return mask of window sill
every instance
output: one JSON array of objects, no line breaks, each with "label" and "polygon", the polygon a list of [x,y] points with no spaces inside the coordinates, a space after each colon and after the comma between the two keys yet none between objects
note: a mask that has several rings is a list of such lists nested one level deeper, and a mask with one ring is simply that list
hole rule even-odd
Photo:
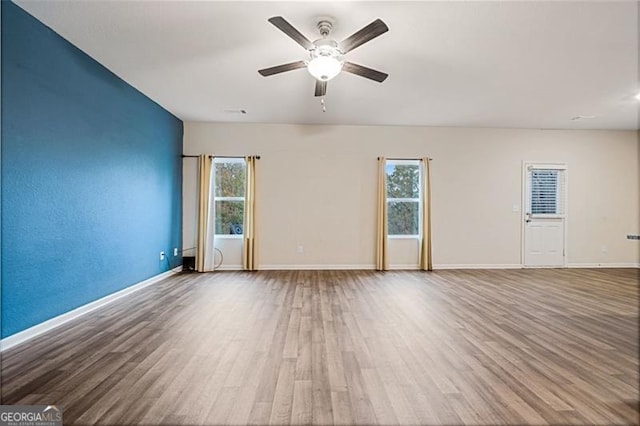
[{"label": "window sill", "polygon": [[242,239],[245,237],[242,235],[224,234],[220,234],[220,235],[217,234],[213,237],[216,239]]},{"label": "window sill", "polygon": [[389,234],[388,239],[414,239],[419,240],[422,238],[418,235],[390,235]]}]

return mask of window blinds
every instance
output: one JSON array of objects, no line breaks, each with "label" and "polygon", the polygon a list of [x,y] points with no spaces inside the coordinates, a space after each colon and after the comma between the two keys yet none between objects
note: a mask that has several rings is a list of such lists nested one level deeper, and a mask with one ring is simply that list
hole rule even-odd
[{"label": "window blinds", "polygon": [[563,215],[565,202],[565,174],[564,170],[558,169],[541,169],[532,168],[528,170],[529,189],[529,213],[539,215]]}]

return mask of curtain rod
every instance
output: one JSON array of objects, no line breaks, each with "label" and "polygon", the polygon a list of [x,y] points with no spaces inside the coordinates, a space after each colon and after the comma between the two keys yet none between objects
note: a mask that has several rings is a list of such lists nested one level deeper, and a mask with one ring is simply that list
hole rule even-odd
[{"label": "curtain rod", "polygon": [[[246,156],[211,156],[211,155],[208,157],[223,158],[243,158]],[[200,156],[198,155],[184,155],[183,153],[182,158],[197,158]],[[260,158],[260,156],[255,156],[255,158],[259,160]]]},{"label": "curtain rod", "polygon": [[[384,158],[387,160],[422,160],[422,158]],[[428,156],[428,160],[432,161],[434,159],[429,157]],[[379,160],[383,157],[377,157],[378,161]]]}]

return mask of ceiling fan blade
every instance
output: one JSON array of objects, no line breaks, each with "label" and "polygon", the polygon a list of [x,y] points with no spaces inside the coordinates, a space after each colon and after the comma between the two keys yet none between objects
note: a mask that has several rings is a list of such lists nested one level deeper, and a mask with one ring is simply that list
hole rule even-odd
[{"label": "ceiling fan blade", "polygon": [[326,94],[327,85],[327,81],[324,81],[316,80],[315,91],[315,95],[313,95],[317,97],[321,96],[325,96]]},{"label": "ceiling fan blade", "polygon": [[268,21],[278,28],[303,47],[308,50],[314,47],[310,40],[309,40],[281,16],[277,16],[268,19]]},{"label": "ceiling fan blade", "polygon": [[346,53],[375,38],[389,30],[386,24],[380,19],[376,19],[376,20],[350,36],[344,40],[340,44],[342,52]]},{"label": "ceiling fan blade", "polygon": [[343,71],[347,72],[366,78],[376,81],[380,83],[384,81],[388,76],[388,74],[360,65],[350,62],[345,62],[342,69]]},{"label": "ceiling fan blade", "polygon": [[289,63],[268,68],[257,71],[263,76],[269,76],[280,73],[290,71],[297,69],[306,67],[306,63],[303,61],[298,61]]}]

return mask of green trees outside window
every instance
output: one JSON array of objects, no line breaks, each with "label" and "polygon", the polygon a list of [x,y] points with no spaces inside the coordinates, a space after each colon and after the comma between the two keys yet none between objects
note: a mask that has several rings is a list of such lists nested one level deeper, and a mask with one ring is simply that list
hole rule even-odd
[{"label": "green trees outside window", "polygon": [[397,161],[389,160],[386,165],[387,195],[388,235],[393,236],[416,236],[420,234],[420,166],[418,161]]},{"label": "green trees outside window", "polygon": [[244,226],[245,187],[246,177],[246,165],[244,159],[237,159],[216,159],[214,164],[215,172],[214,194],[215,212],[215,235],[242,235]]}]

